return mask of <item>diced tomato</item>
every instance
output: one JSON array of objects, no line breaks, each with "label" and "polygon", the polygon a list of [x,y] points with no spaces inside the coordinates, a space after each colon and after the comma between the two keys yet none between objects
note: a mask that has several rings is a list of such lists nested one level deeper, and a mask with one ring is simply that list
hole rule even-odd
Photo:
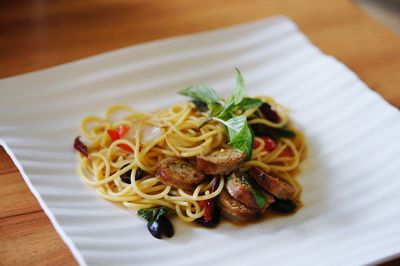
[{"label": "diced tomato", "polygon": [[269,137],[266,136],[261,138],[264,140],[265,144],[264,150],[268,151],[270,152],[274,150],[278,145],[274,140]]},{"label": "diced tomato", "polygon": [[[115,141],[122,138],[121,137],[129,131],[129,127],[124,125],[122,125],[118,127],[117,130],[113,129],[108,129],[107,132],[111,139],[114,141]],[[119,144],[117,146],[127,151],[132,152],[133,152],[132,148],[128,145],[123,143]]]},{"label": "diced tomato", "polygon": [[[260,138],[264,140],[265,145],[263,149],[263,151],[265,151],[270,152],[274,150],[278,145],[273,139],[267,136],[264,136]],[[255,139],[254,144],[253,143],[254,148],[258,148],[260,146],[260,142]]]},{"label": "diced tomato", "polygon": [[108,129],[107,132],[110,137],[113,141],[120,139],[120,136],[117,130],[112,129]]},{"label": "diced tomato", "polygon": [[256,139],[254,139],[253,145],[253,149],[257,149],[260,145],[260,142]]},{"label": "diced tomato", "polygon": [[133,152],[132,148],[128,145],[124,143],[121,143],[117,145],[119,147],[127,151],[132,152]]},{"label": "diced tomato", "polygon": [[294,155],[292,151],[289,147],[286,147],[279,156],[282,157],[292,157]]},{"label": "diced tomato", "polygon": [[129,130],[129,127],[125,125],[122,125],[117,128],[118,132],[120,138],[122,138],[122,136],[126,134]]}]

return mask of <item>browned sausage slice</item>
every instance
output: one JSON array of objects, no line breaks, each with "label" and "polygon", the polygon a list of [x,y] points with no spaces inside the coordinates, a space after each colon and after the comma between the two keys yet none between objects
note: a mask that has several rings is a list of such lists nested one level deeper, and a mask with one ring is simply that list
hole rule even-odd
[{"label": "browned sausage slice", "polygon": [[254,208],[264,210],[274,201],[274,197],[260,188],[257,183],[252,180],[245,173],[235,172],[229,176],[227,181],[225,187],[230,196],[250,208]]},{"label": "browned sausage slice", "polygon": [[255,197],[252,193],[250,185],[248,182],[247,177],[243,174],[236,172],[234,172],[228,179],[226,183],[225,187],[227,191],[230,195],[232,197],[236,200],[240,202],[250,208],[254,208],[256,209],[260,207],[257,205]]},{"label": "browned sausage slice", "polygon": [[174,186],[175,187],[183,189],[195,189],[196,185],[203,181],[207,176],[201,173],[200,173],[189,163],[181,159],[173,157],[169,157],[160,161],[159,165],[156,172],[156,176],[162,183]]},{"label": "browned sausage slice", "polygon": [[231,197],[226,190],[222,190],[218,197],[218,204],[221,210],[221,214],[226,218],[233,221],[245,221],[254,220],[260,217],[262,213],[259,209],[253,209],[248,207],[236,200]]},{"label": "browned sausage slice", "polygon": [[205,156],[201,155],[197,156],[196,165],[197,170],[206,174],[213,175],[226,175],[238,169],[243,162],[244,162],[246,157],[245,153],[243,153],[233,148],[224,148],[212,152]]},{"label": "browned sausage slice", "polygon": [[248,172],[253,179],[264,189],[274,195],[278,198],[283,199],[293,199],[295,195],[296,191],[296,190],[293,185],[290,184],[285,181],[275,177],[273,177],[269,175],[257,167],[252,167]]}]

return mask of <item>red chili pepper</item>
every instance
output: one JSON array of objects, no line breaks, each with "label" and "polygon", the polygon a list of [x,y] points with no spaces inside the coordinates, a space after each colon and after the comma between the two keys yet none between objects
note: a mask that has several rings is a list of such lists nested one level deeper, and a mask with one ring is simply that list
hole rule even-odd
[{"label": "red chili pepper", "polygon": [[[124,125],[122,125],[118,127],[117,130],[113,129],[108,129],[107,132],[110,137],[113,141],[120,139],[125,134],[126,134],[129,129],[129,127]],[[117,146],[127,151],[132,152],[133,152],[132,148],[128,145],[123,143],[119,144]]]},{"label": "red chili pepper", "polygon": [[215,205],[215,202],[212,200],[207,200],[202,202],[205,202],[202,204],[200,204],[204,206],[204,218],[205,222],[210,222],[212,220],[213,216],[214,209]]},{"label": "red chili pepper", "polygon": [[207,200],[202,200],[204,201],[199,201],[198,203],[201,208],[205,208],[207,205]]},{"label": "red chili pepper", "polygon": [[80,153],[86,157],[88,157],[88,149],[86,145],[82,143],[79,136],[75,138],[73,146],[75,149],[76,150],[80,152]]},{"label": "red chili pepper", "polygon": [[[204,208],[204,213],[203,217],[205,222],[209,222],[213,220],[213,215],[215,207],[215,198],[212,198],[212,199],[200,201],[199,202],[200,207]],[[217,190],[219,183],[219,178],[215,177],[211,189],[211,193],[215,192]]]},{"label": "red chili pepper", "polygon": [[[273,139],[267,136],[263,136],[262,135],[261,140],[262,138],[265,144],[263,151],[265,151],[270,152],[274,150],[278,145]],[[255,139],[253,146],[255,147],[253,148],[258,148],[260,146],[260,142],[256,140]]]}]

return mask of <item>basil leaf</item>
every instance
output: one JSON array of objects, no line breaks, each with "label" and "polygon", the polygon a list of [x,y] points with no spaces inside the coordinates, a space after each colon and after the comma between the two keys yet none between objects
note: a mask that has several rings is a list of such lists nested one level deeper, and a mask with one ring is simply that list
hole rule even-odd
[{"label": "basil leaf", "polygon": [[219,118],[213,117],[212,119],[216,120],[225,125],[228,133],[229,141],[228,145],[229,145],[247,154],[247,159],[250,159],[252,152],[254,135],[253,132],[247,123],[247,119],[245,115],[239,115],[241,116],[236,116],[229,119],[229,120],[225,121]]},{"label": "basil leaf", "polygon": [[241,112],[245,112],[246,110],[259,107],[263,103],[261,100],[254,98],[245,97],[240,103],[236,105],[232,102],[231,101],[225,104],[225,107],[223,111],[219,113],[217,117],[223,120],[227,120],[233,117],[236,110],[240,110]]},{"label": "basil leaf", "polygon": [[250,190],[256,201],[256,203],[259,209],[263,209],[265,207],[267,200],[266,202],[266,198],[259,187],[258,186],[253,180],[253,179],[248,178],[247,180],[249,185]]},{"label": "basil leaf", "polygon": [[210,106],[211,111],[211,115],[214,116],[218,115],[219,114],[224,110],[224,106],[223,106],[219,103],[212,103]]},{"label": "basil leaf", "polygon": [[231,97],[232,101],[235,105],[239,104],[243,99],[244,95],[245,83],[242,75],[239,69],[235,68],[236,72],[236,84],[235,88]]},{"label": "basil leaf", "polygon": [[198,100],[192,100],[192,102],[196,107],[196,109],[200,112],[207,112],[209,110],[206,103],[202,101]]},{"label": "basil leaf", "polygon": [[219,118],[225,121],[230,120],[228,119],[232,118],[232,114],[231,111],[233,110],[229,109],[225,109],[217,115],[217,118]]},{"label": "basil leaf", "polygon": [[175,211],[163,206],[163,207],[150,208],[144,209],[139,209],[137,213],[138,215],[139,216],[149,222],[151,222],[158,219],[160,216],[165,215],[171,215],[175,214]]},{"label": "basil leaf", "polygon": [[226,121],[222,120],[218,118],[213,118],[213,119],[218,121],[226,126],[228,133],[229,139],[231,140],[241,131],[245,124],[247,124],[247,120],[246,116],[242,115],[238,116],[236,116],[231,118]]},{"label": "basil leaf", "polygon": [[198,85],[196,86],[191,86],[184,89],[180,91],[180,94],[186,96],[190,97],[195,100],[198,100],[203,102],[207,105],[209,109],[212,109],[212,106],[218,104],[221,100],[220,98],[215,91],[211,88],[207,86],[202,85]]},{"label": "basil leaf", "polygon": [[233,102],[228,102],[227,104],[226,102],[224,109],[216,116],[219,118],[225,121],[230,120],[228,119],[232,118],[232,112],[234,108]]},{"label": "basil leaf", "polygon": [[263,209],[265,207],[266,203],[266,198],[257,184],[254,180],[246,175],[242,175],[241,177],[240,175],[240,181],[247,186],[248,186],[250,191],[254,198],[256,202],[256,204],[259,209]]},{"label": "basil leaf", "polygon": [[227,144],[229,145],[245,153],[246,153],[246,158],[247,160],[251,159],[253,144],[254,136],[252,131],[248,125],[246,120],[246,123],[241,130],[234,138],[230,139],[230,142]]},{"label": "basil leaf", "polygon": [[[236,85],[232,94],[228,100],[224,101],[221,99],[213,89],[206,86],[192,86],[185,89],[180,92],[181,95],[192,97],[193,100],[205,103],[211,112],[210,118],[219,122],[225,125],[229,139],[229,145],[241,151],[246,153],[248,159],[250,160],[253,146],[254,133],[247,123],[247,118],[243,115],[237,115],[244,112],[245,110],[258,107],[262,104],[261,100],[253,98],[244,97],[245,82],[241,73],[236,67]],[[209,121],[208,119],[202,125],[202,126]],[[200,107],[200,103],[196,104]]]},{"label": "basil leaf", "polygon": [[254,98],[245,97],[236,107],[235,105],[235,109],[240,109],[244,111],[248,110],[249,109],[256,108],[262,105],[263,103],[260,99]]}]

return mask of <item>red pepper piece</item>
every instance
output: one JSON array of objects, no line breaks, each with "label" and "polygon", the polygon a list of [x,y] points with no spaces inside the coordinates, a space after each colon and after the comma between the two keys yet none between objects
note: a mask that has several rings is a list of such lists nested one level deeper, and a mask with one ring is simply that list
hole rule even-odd
[{"label": "red pepper piece", "polygon": [[279,156],[280,157],[290,157],[294,156],[293,152],[292,151],[289,147],[286,147]]},{"label": "red pepper piece", "polygon": [[107,132],[110,137],[113,141],[120,139],[120,136],[117,130],[112,129],[108,129]]},{"label": "red pepper piece", "polygon": [[[202,201],[199,202],[200,207],[204,208],[204,213],[203,217],[205,222],[210,222],[213,220],[213,216],[215,207],[215,198],[211,199]],[[217,178],[214,178],[213,183],[211,189],[211,193],[215,192],[217,190],[219,183],[219,178],[215,177]]]},{"label": "red pepper piece", "polygon": [[132,148],[128,145],[124,143],[121,143],[117,145],[119,147],[127,151],[132,152],[133,152]]},{"label": "red pepper piece", "polygon": [[[265,151],[270,152],[274,150],[278,145],[273,139],[267,136],[264,136],[260,138],[263,139],[263,140],[265,144],[263,151]],[[260,146],[260,142],[256,140],[255,139],[253,146],[255,147],[253,148],[258,148]]]},{"label": "red pepper piece", "polygon": [[[129,127],[122,125],[117,128],[117,130],[112,129],[108,129],[107,132],[110,137],[113,141],[120,139],[125,134],[126,134],[129,129]],[[119,144],[117,146],[127,151],[132,152],[133,152],[132,148],[128,145],[123,143]]]},{"label": "red pepper piece", "polygon": [[265,144],[264,150],[268,151],[269,152],[273,151],[278,145],[272,138],[265,136],[261,138],[264,140]]},{"label": "red pepper piece", "polygon": [[79,136],[77,136],[74,141],[74,142],[73,146],[75,150],[79,151],[80,153],[86,157],[88,157],[88,149],[86,145],[82,143]]},{"label": "red pepper piece", "polygon": [[254,139],[253,145],[253,149],[257,149],[260,145],[260,142],[256,139]]},{"label": "red pepper piece", "polygon": [[122,138],[122,136],[126,134],[129,130],[129,127],[125,125],[120,125],[122,126],[118,126],[117,130],[120,138]]}]

